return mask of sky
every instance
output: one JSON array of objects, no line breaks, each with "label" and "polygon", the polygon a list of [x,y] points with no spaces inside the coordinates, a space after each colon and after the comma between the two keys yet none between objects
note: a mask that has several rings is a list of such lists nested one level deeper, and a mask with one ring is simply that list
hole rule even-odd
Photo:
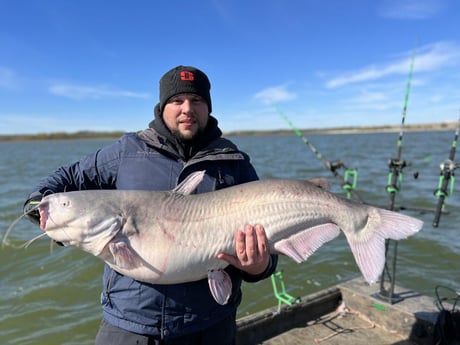
[{"label": "sky", "polygon": [[406,124],[453,122],[458,120],[460,113],[460,0],[202,0],[198,1],[110,0],[0,0],[0,134],[25,134],[82,131],[136,131],[146,128],[153,117],[153,109],[159,98],[159,78],[176,65],[192,65],[202,70],[210,77],[213,112],[222,131],[289,129],[285,116],[299,129],[391,125],[400,125],[404,114]]}]

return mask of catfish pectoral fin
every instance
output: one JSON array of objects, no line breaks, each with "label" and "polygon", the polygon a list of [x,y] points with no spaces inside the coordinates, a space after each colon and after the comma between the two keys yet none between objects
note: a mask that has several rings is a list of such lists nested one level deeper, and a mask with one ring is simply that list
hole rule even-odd
[{"label": "catfish pectoral fin", "polygon": [[141,265],[142,260],[134,250],[126,243],[122,241],[114,242],[109,244],[109,249],[113,257],[114,264],[120,268],[125,269],[132,269],[137,267]]}]

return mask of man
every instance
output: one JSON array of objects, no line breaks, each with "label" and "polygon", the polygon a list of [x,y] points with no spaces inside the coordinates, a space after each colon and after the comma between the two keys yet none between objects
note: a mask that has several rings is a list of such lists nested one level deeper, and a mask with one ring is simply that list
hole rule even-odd
[{"label": "man", "polygon": [[[212,108],[209,78],[199,69],[188,66],[178,66],[167,72],[160,80],[160,100],[154,109],[155,118],[143,132],[125,134],[116,142],[68,166],[61,167],[37,186],[25,204],[25,211],[29,210],[45,193],[92,189],[171,190],[192,172],[205,170],[206,174],[196,192],[203,193],[259,179],[247,155],[228,140],[223,138],[216,119],[210,115]],[[235,241],[236,253],[220,253],[217,257],[231,263],[226,269],[232,280],[232,294],[227,304],[221,305],[215,302],[209,290],[207,280],[171,285],[155,285],[136,281],[115,271],[106,265],[104,270],[101,300],[103,311],[103,320],[96,338],[96,345],[164,344],[234,344],[236,331],[236,310],[242,299],[240,286],[242,281],[255,282],[270,276],[276,268],[277,255],[270,255],[265,231],[261,225],[246,225],[244,229],[235,229]],[[37,223],[40,216],[35,213],[29,217]]]}]

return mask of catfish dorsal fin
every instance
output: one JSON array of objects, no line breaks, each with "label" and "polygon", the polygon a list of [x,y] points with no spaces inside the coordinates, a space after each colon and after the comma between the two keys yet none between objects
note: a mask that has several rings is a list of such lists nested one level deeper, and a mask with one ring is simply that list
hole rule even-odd
[{"label": "catfish dorsal fin", "polygon": [[194,192],[195,190],[202,181],[204,177],[205,171],[206,170],[201,170],[203,171],[198,171],[194,172],[189,175],[178,185],[173,189],[173,192],[185,195],[188,195]]}]

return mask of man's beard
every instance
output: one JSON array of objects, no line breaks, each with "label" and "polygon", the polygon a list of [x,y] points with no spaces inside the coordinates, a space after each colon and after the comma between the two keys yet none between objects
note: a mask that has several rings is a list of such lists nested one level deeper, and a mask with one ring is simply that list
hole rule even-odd
[{"label": "man's beard", "polygon": [[171,130],[172,135],[177,139],[182,142],[186,143],[190,143],[194,141],[198,138],[204,133],[205,129],[206,128],[199,127],[197,131],[190,137],[188,136],[186,137],[178,130],[177,129]]}]

